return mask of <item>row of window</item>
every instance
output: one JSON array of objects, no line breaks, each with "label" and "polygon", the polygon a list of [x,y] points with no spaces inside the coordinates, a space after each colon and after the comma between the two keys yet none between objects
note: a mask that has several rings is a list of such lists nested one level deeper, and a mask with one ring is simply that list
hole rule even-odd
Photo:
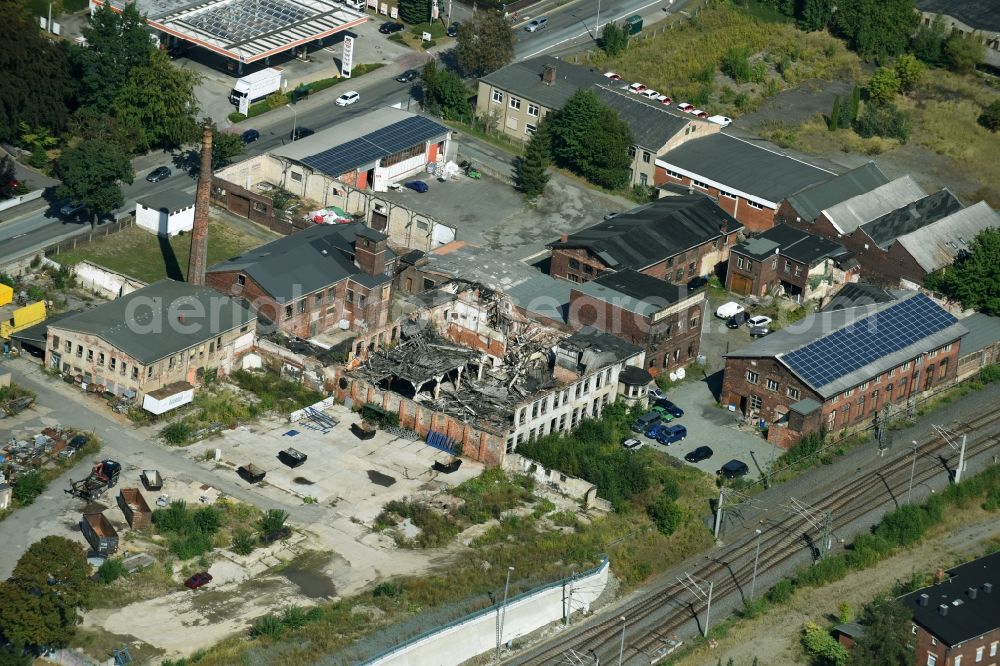
[{"label": "row of window", "polygon": [[[912,361],[908,361],[897,367],[890,369],[887,373],[883,373],[877,376],[872,380],[864,382],[858,386],[847,390],[841,396],[842,399],[850,398],[857,389],[860,392],[867,390],[870,384],[878,385],[885,379],[894,377],[897,373],[897,371],[901,374],[910,370],[911,366],[919,367],[922,363],[923,357],[918,357]],[[935,358],[941,353],[947,353],[951,351],[953,345],[950,343],[939,349],[927,353],[927,358]],[[942,364],[943,368],[947,366],[947,360]]]},{"label": "row of window", "polygon": [[[985,655],[985,646],[977,647],[974,657],[974,663],[980,663]],[[998,652],[998,646],[1000,642],[994,640],[989,646],[989,657],[997,656]],[[936,654],[928,652],[927,659],[927,666],[936,666],[938,662],[938,658]],[[956,655],[952,661],[952,666],[960,666],[963,662],[963,655]],[[917,634],[917,629],[916,625],[912,625],[912,633]]]},{"label": "row of window", "polygon": [[[713,186],[705,182],[691,178],[690,181],[691,185],[705,190],[711,190]],[[739,197],[735,194],[727,191],[720,188],[716,188],[719,194],[723,197],[736,200]],[[666,172],[668,176],[683,181],[688,177],[667,168]],[[764,209],[763,205],[747,200],[747,205],[755,209]]]},{"label": "row of window", "polygon": [[[766,378],[766,389],[772,392],[778,392],[780,389],[780,383],[772,378]],[[800,397],[800,389],[790,386],[785,389],[786,396],[797,401]],[[760,380],[760,375],[756,372],[747,370],[746,378],[749,383],[758,384]]]},{"label": "row of window", "polygon": [[[652,156],[650,152],[644,150],[642,153],[642,162],[647,164],[651,163]],[[634,159],[637,153],[637,147],[633,145],[629,147],[629,157]]]},{"label": "row of window", "polygon": [[[527,112],[528,116],[539,117],[540,109],[538,105],[529,102],[527,106]],[[521,99],[511,96],[509,99],[509,108],[520,111],[522,103]],[[503,103],[504,93],[498,90],[493,90],[492,95],[492,101],[495,103]]]},{"label": "row of window", "polygon": [[[584,418],[599,418],[604,408],[610,401],[610,396],[606,394],[599,398],[595,398],[592,403],[588,403],[578,408],[574,408],[567,419],[567,414],[563,413],[558,417],[554,417],[548,422],[531,429],[526,433],[519,433],[515,436],[508,437],[506,444],[506,453],[512,453],[516,450],[516,446],[526,441],[532,441],[540,437],[557,432],[563,432],[576,427]],[[561,478],[565,482],[565,475]]]},{"label": "row of window", "polygon": [[[671,353],[667,353],[663,355],[661,363],[661,368],[666,368],[673,364],[677,364],[682,361],[680,349],[676,349]],[[694,358],[694,348],[693,344],[688,346],[687,351],[687,358]],[[656,365],[656,358],[651,358],[648,364],[648,369],[653,369]]]},{"label": "row of window", "polygon": [[[310,297],[303,298],[292,304],[284,305],[284,319],[289,319],[296,314],[305,314],[308,300],[312,298],[314,309],[318,309],[325,302],[332,305],[336,299],[335,287],[331,287],[325,291],[316,292]],[[366,303],[366,295],[357,293],[349,287],[345,294],[345,304],[364,309]],[[390,286],[386,285],[382,289],[382,300],[388,299]],[[239,278],[244,277],[240,274]]]},{"label": "row of window", "polygon": [[[587,395],[593,390],[599,390],[611,380],[611,368],[607,368],[603,373],[598,373],[574,385],[567,388],[560,393],[552,393],[532,403],[530,407],[532,419],[545,414],[550,410],[566,404],[572,391],[576,400]],[[525,406],[518,412],[518,426],[526,423],[529,407]],[[550,405],[549,397],[553,398]]]}]

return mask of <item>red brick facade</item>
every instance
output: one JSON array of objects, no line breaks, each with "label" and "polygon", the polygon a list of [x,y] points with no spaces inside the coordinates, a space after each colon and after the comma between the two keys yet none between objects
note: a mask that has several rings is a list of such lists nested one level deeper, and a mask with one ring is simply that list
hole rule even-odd
[{"label": "red brick facade", "polygon": [[[920,625],[915,624],[917,642],[915,663],[921,666],[935,662],[935,666],[956,666],[960,660],[961,666],[997,666],[1000,662],[1000,628],[991,631],[982,636],[953,647],[942,642]],[[937,661],[929,658],[933,654]]]},{"label": "red brick facade", "polygon": [[752,232],[766,231],[775,225],[775,209],[769,208],[748,200],[738,195],[722,192],[718,189],[705,184],[695,185],[692,178],[675,173],[669,172],[665,168],[658,165],[655,172],[654,185],[658,186],[668,183],[678,184],[688,186],[693,192],[707,194],[715,199],[718,205],[744,225]]}]

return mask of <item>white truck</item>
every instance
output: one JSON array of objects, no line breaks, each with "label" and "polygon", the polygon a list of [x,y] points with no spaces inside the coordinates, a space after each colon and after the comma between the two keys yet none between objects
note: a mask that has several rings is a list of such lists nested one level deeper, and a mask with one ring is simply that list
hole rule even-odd
[{"label": "white truck", "polygon": [[229,99],[238,108],[245,99],[247,104],[251,104],[279,90],[281,86],[281,73],[278,69],[267,68],[241,78],[237,80],[230,94]]}]

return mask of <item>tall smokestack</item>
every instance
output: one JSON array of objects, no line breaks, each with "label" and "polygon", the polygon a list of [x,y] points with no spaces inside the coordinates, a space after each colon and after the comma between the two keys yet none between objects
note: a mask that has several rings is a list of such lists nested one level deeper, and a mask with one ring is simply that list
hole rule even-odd
[{"label": "tall smokestack", "polygon": [[195,208],[187,280],[191,284],[202,286],[205,284],[205,275],[207,260],[207,244],[209,211],[212,173],[212,143],[213,135],[211,121],[206,121],[203,131],[200,168],[196,190]]}]

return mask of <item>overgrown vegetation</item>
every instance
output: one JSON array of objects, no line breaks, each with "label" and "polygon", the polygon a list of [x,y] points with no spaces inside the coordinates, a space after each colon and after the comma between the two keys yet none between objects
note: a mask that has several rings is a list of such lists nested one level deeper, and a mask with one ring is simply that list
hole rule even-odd
[{"label": "overgrown vegetation", "polygon": [[193,558],[211,551],[213,547],[212,538],[221,526],[222,518],[218,510],[211,506],[201,507],[193,510],[189,509],[183,500],[176,500],[166,508],[153,510],[152,521],[158,532],[167,537],[170,551],[180,559],[185,560]]},{"label": "overgrown vegetation", "polygon": [[1000,314],[1000,229],[988,228],[979,232],[968,246],[968,250],[960,253],[952,265],[925,278],[926,286],[962,303],[963,307],[977,310],[995,316]]},{"label": "overgrown vegetation", "polygon": [[[385,505],[382,512],[375,518],[375,529],[380,530],[392,527],[397,528],[392,535],[400,547],[417,548],[432,548],[444,546],[461,531],[461,527],[453,517],[436,511],[423,502],[408,500],[394,500]],[[414,538],[407,537],[400,527],[402,522],[407,520],[419,531]]]},{"label": "overgrown vegetation", "polygon": [[[51,482],[60,476],[79,459],[96,455],[100,451],[101,445],[100,439],[91,433],[84,433],[88,441],[71,457],[54,456],[52,464],[47,464],[38,469],[31,470],[17,476],[13,481],[12,498],[14,507],[21,507],[30,505],[43,493]],[[0,521],[10,514],[0,512]]]},{"label": "overgrown vegetation", "polygon": [[324,396],[317,391],[310,389],[302,384],[284,378],[276,373],[268,371],[259,371],[237,370],[230,375],[230,380],[242,389],[254,393],[258,399],[257,405],[260,410],[268,412],[289,413],[322,400]]}]

